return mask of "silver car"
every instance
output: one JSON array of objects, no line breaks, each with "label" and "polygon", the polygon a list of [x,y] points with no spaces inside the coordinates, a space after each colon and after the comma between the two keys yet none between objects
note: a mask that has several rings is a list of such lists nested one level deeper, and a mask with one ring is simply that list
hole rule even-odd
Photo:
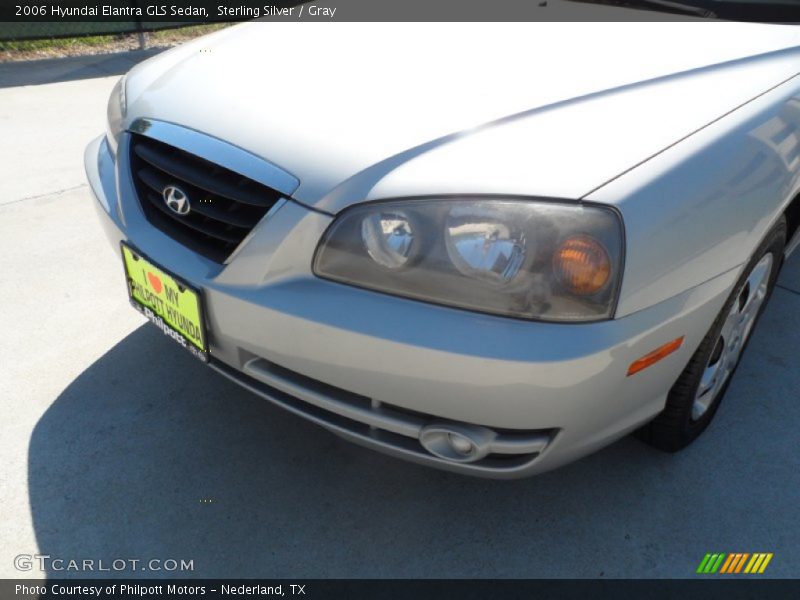
[{"label": "silver car", "polygon": [[800,30],[788,26],[723,23],[549,24],[249,24],[229,28],[149,59],[120,79],[108,103],[108,131],[89,145],[84,158],[100,221],[120,257],[131,303],[174,340],[210,367],[262,397],[357,443],[418,463],[474,475],[508,479],[543,472],[595,451],[632,431],[664,451],[679,451],[711,423],[786,256],[800,243]]}]

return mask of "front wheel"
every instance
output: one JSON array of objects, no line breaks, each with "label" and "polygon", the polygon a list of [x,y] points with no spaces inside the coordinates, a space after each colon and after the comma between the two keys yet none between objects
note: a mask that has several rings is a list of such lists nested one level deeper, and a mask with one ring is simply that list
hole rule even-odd
[{"label": "front wheel", "polygon": [[739,363],[743,352],[773,290],[781,264],[786,240],[786,223],[783,217],[769,233],[752,257],[722,310],[685,369],[670,391],[663,412],[638,432],[638,436],[651,445],[664,451],[675,452],[687,446],[701,434],[712,420]]}]

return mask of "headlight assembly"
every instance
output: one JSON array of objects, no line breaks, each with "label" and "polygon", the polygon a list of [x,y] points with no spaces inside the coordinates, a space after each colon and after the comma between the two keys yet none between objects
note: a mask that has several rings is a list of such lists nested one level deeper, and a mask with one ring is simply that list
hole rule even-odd
[{"label": "headlight assembly", "polygon": [[127,112],[126,95],[126,77],[122,76],[113,89],[109,98],[107,109],[107,127],[108,125],[107,139],[113,153],[116,154],[119,138],[124,128],[123,123]]},{"label": "headlight assembly", "polygon": [[476,197],[416,199],[367,203],[345,210],[327,230],[317,250],[312,269],[320,277],[381,292],[444,305],[521,318],[550,321],[589,321],[611,318],[617,298],[623,259],[623,228],[616,211],[605,206],[539,200]]}]

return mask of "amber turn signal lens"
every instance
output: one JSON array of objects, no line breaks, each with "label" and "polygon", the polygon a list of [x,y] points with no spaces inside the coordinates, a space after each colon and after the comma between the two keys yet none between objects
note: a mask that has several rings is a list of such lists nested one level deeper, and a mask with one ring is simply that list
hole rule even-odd
[{"label": "amber turn signal lens", "polygon": [[651,366],[658,362],[667,356],[678,350],[684,343],[685,335],[662,346],[650,353],[632,363],[628,369],[627,376],[630,376]]},{"label": "amber turn signal lens", "polygon": [[611,277],[611,262],[608,253],[601,243],[588,235],[572,236],[563,241],[556,251],[554,259],[554,268],[556,276],[559,280],[571,293],[582,296],[596,294],[605,287]]}]

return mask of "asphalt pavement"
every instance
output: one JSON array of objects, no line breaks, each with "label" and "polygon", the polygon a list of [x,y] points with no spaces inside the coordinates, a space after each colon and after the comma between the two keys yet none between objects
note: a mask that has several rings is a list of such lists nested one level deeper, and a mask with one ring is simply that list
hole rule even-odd
[{"label": "asphalt pavement", "polygon": [[[800,577],[800,457],[797,444],[800,337],[800,255],[788,263],[775,294],[714,423],[699,441],[678,455],[662,454],[629,437],[577,463],[532,479],[503,482],[473,479],[409,464],[352,445],[244,391],[196,361],[141,318],[127,303],[121,265],[100,231],[84,177],[81,153],[88,142],[104,130],[106,99],[118,74],[137,59],[136,54],[100,59],[68,59],[56,64],[0,65],[0,416],[0,577],[40,577],[39,570],[20,572],[14,567],[14,556],[39,553],[65,559],[193,560],[193,571],[123,571],[122,576],[342,578],[355,577],[690,577],[706,552],[774,552],[766,576]],[[87,577],[87,572],[58,571],[50,566],[48,576]]]}]

